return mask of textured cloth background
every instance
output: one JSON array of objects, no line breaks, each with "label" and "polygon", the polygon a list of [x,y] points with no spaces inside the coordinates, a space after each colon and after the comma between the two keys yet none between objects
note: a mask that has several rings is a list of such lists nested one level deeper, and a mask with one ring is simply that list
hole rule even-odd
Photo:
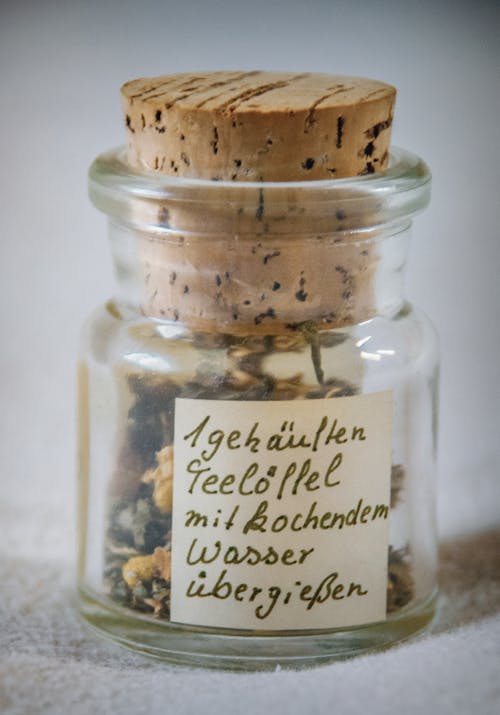
[{"label": "textured cloth background", "polygon": [[[133,715],[359,714],[382,715],[497,715],[500,711],[500,441],[499,437],[500,363],[498,194],[500,160],[498,156],[500,3],[490,0],[192,0],[0,0],[0,234],[0,467],[0,712],[4,715],[80,715],[106,713]],[[304,671],[257,674],[214,673],[169,667],[107,645],[85,631],[73,610],[75,467],[75,368],[79,330],[85,316],[112,293],[112,272],[103,219],[86,198],[86,171],[95,154],[125,141],[118,90],[121,83],[134,77],[203,69],[272,69],[298,72],[317,71],[375,77],[398,87],[393,142],[426,158],[434,174],[432,206],[417,219],[407,274],[407,295],[431,316],[441,337],[442,359],[438,509],[441,540],[441,600],[439,616],[429,634],[384,652]]]},{"label": "textured cloth background", "polygon": [[173,667],[134,655],[89,634],[76,615],[73,605],[72,560],[64,545],[71,540],[71,527],[56,513],[46,510],[27,522],[25,512],[2,514],[9,538],[4,543],[0,581],[3,590],[0,603],[2,654],[0,697],[0,712],[10,715],[120,713],[129,715],[216,713],[247,715],[251,713],[272,713],[294,715],[381,713],[416,713],[498,715],[500,702],[500,617],[500,530],[445,540],[441,548],[441,596],[439,614],[429,634],[389,650],[307,670],[248,674],[194,670]]}]

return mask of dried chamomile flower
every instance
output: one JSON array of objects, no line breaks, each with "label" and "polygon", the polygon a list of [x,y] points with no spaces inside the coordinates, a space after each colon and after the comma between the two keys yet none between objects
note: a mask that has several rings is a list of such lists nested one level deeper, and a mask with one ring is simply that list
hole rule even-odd
[{"label": "dried chamomile flower", "polygon": [[171,549],[157,547],[152,554],[133,557],[124,564],[121,569],[121,579],[114,573],[114,579],[109,588],[110,595],[117,600],[141,611],[147,611],[152,608],[155,616],[168,618],[169,610],[171,567]]},{"label": "dried chamomile flower", "polygon": [[310,385],[303,384],[303,373],[297,373],[286,379],[279,379],[274,382],[273,390],[269,399],[276,400],[288,400],[301,399],[307,394],[310,389]]},{"label": "dried chamomile flower", "polygon": [[157,617],[168,617],[168,607],[163,599],[153,598],[144,598],[143,601],[145,604],[153,608],[153,615]]},{"label": "dried chamomile flower", "polygon": [[141,479],[144,484],[154,483],[153,498],[155,504],[162,513],[171,512],[172,508],[173,490],[173,445],[168,445],[156,453],[156,459],[158,466],[145,472]]},{"label": "dried chamomile flower", "polygon": [[171,580],[171,569],[172,555],[171,550],[159,547],[157,547],[153,553],[153,564],[154,574],[156,578],[161,579],[167,582]]},{"label": "dried chamomile flower", "polygon": [[281,335],[273,337],[273,350],[277,352],[298,352],[304,348],[307,343],[303,334],[297,333],[292,335]]},{"label": "dried chamomile flower", "polygon": [[228,352],[228,356],[231,361],[236,367],[237,370],[243,371],[257,377],[262,376],[262,361],[266,354],[266,353],[260,350],[256,351],[247,346],[241,345],[232,347]]},{"label": "dried chamomile flower", "polygon": [[317,385],[310,389],[306,396],[309,399],[332,398],[356,395],[358,391],[354,385],[344,380],[331,378],[321,384]]},{"label": "dried chamomile flower", "polygon": [[144,581],[151,581],[154,573],[154,568],[153,555],[146,555],[142,556],[133,557],[124,564],[122,568],[123,579],[128,587],[132,589]]},{"label": "dried chamomile flower", "polygon": [[154,578],[151,584],[150,593],[148,598],[144,598],[144,604],[153,609],[153,615],[162,618],[169,618],[170,614],[170,590],[169,583],[163,579],[158,578]]},{"label": "dried chamomile flower", "polygon": [[266,399],[269,392],[269,380],[264,376],[256,378],[249,373],[239,370],[216,370],[213,365],[203,364],[197,372],[194,379],[185,385],[181,397],[195,399],[242,400],[249,400]]},{"label": "dried chamomile flower", "polygon": [[227,375],[228,383],[237,390],[246,390],[257,385],[261,384],[261,380],[250,373],[239,369],[235,369]]}]

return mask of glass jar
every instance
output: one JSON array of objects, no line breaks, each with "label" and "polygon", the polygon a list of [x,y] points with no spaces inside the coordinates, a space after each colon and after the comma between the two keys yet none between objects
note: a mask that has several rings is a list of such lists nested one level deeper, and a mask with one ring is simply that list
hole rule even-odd
[{"label": "glass jar", "polygon": [[131,170],[121,149],[99,156],[90,170],[90,195],[95,205],[107,214],[116,278],[115,297],[91,317],[84,328],[79,373],[79,589],[81,613],[94,628],[126,646],[175,662],[217,667],[262,669],[319,662],[391,644],[423,629],[433,617],[436,595],[435,476],[437,342],[433,327],[403,296],[403,274],[413,216],[429,203],[430,175],[423,161],[403,150],[393,149],[387,171],[349,179],[283,183],[237,183],[179,179]]}]

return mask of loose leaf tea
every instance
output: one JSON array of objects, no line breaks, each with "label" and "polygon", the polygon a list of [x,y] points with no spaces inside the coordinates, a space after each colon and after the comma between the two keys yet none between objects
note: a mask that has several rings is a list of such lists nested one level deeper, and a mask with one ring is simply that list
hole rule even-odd
[{"label": "loose leaf tea", "polygon": [[[194,342],[208,352],[206,363],[199,366],[196,375],[182,384],[154,373],[130,374],[126,381],[126,389],[132,393],[133,401],[128,413],[128,424],[122,454],[124,472],[129,472],[132,464],[137,471],[135,476],[136,488],[127,499],[112,503],[107,543],[106,566],[108,595],[121,604],[169,620],[171,589],[171,538],[174,470],[173,428],[176,398],[231,400],[301,400],[344,397],[359,394],[359,389],[345,380],[329,378],[325,381],[321,364],[321,348],[334,348],[344,342],[341,335],[316,333],[311,340],[311,329],[307,325],[299,334],[290,336],[267,336],[244,339],[231,336],[213,341],[210,335],[197,334]],[[412,600],[414,592],[408,549],[394,549],[391,545],[388,556],[387,612],[392,613],[404,607]],[[317,383],[306,383],[301,373],[294,374],[288,379],[278,378],[265,368],[266,358],[276,353],[299,353],[309,348]],[[393,464],[391,475],[390,506],[394,509],[400,501],[404,483],[404,467]],[[225,350],[228,367],[220,374],[208,357],[211,350]]]}]

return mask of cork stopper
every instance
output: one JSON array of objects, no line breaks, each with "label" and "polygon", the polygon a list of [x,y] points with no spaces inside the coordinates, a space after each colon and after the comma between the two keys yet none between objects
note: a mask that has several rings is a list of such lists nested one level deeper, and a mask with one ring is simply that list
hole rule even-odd
[{"label": "cork stopper", "polygon": [[390,85],[367,79],[312,73],[296,74],[261,71],[243,72],[223,72],[180,74],[138,79],[125,83],[121,89],[128,137],[128,161],[130,165],[173,176],[230,181],[299,181],[338,178],[374,173],[387,167],[390,134],[396,90]]},{"label": "cork stopper", "polygon": [[182,200],[173,200],[172,188],[164,203],[155,204],[156,220],[145,219],[143,206],[135,208],[134,222],[157,227],[159,234],[146,231],[138,235],[145,314],[184,323],[193,329],[237,333],[279,333],[306,323],[321,329],[346,325],[371,317],[374,312],[374,280],[377,258],[373,248],[365,243],[371,232],[362,233],[356,212],[356,196],[348,189],[336,189],[337,198],[347,191],[349,211],[337,210],[326,188],[326,200],[311,199],[299,183],[292,186],[278,182],[305,182],[368,175],[387,168],[395,89],[387,84],[367,79],[318,74],[298,74],[254,71],[172,75],[131,81],[121,87],[127,131],[127,162],[130,167],[172,177],[206,180],[198,185],[178,186]]}]

